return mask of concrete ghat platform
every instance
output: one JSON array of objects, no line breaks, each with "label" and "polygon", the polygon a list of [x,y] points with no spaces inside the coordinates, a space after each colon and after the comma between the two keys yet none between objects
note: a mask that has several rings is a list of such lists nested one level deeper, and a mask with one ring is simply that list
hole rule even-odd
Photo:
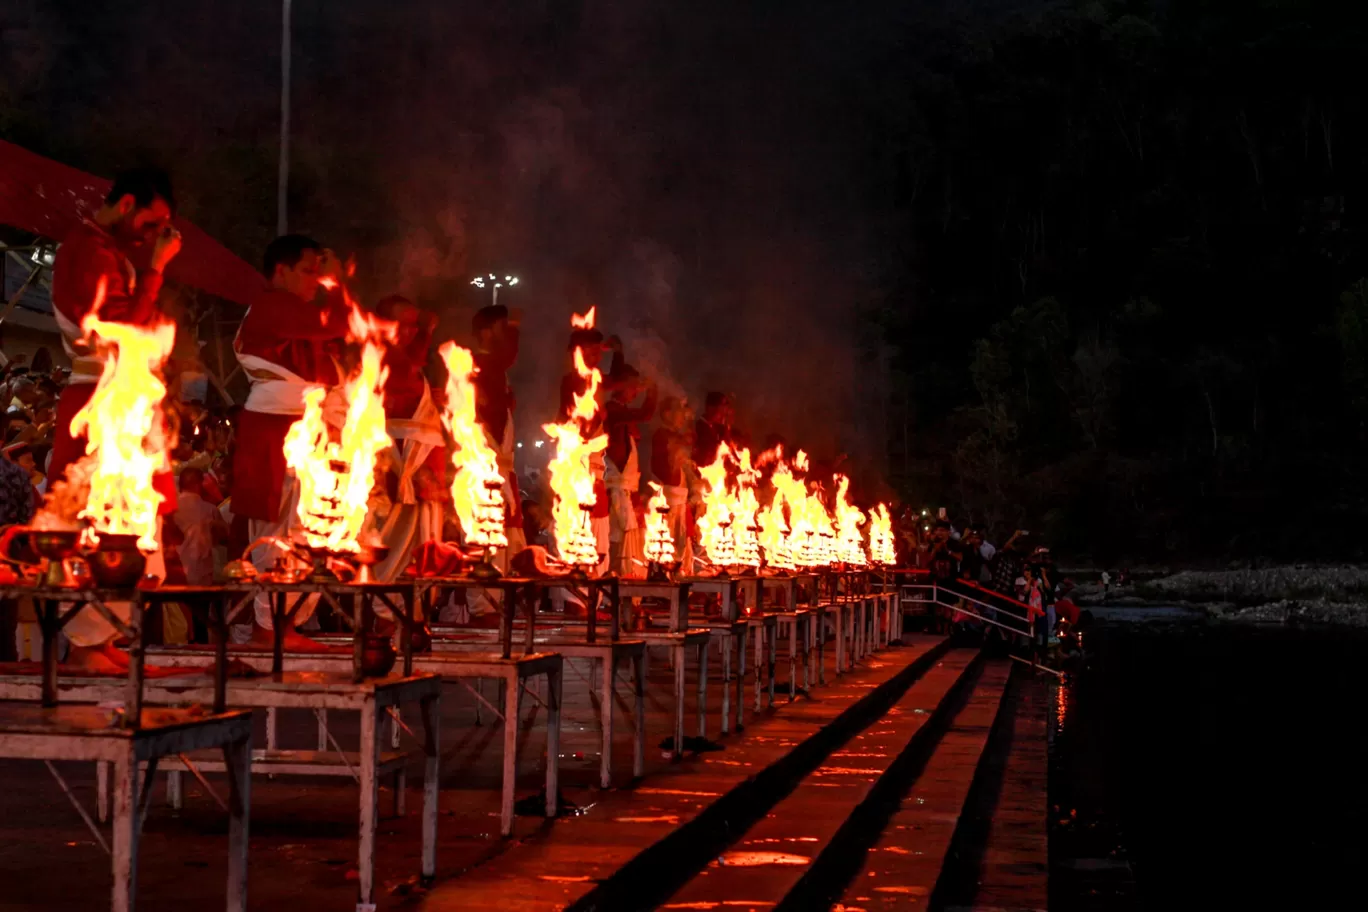
[{"label": "concrete ghat platform", "polygon": [[487,908],[517,910],[654,908],[742,832],[758,820],[839,747],[886,712],[918,677],[938,661],[946,646],[939,637],[907,637],[908,646],[869,658],[862,668],[813,691],[814,699],[785,706],[776,715],[750,723],[743,737],[730,740],[725,751],[703,754],[649,778],[634,788],[605,794],[580,817],[564,819],[456,879],[439,884],[420,903],[425,912]]}]

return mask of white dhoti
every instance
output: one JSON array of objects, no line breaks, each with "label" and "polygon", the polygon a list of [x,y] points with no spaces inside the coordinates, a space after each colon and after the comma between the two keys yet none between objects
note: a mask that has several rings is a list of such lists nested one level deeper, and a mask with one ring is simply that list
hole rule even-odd
[{"label": "white dhoti", "polygon": [[443,445],[440,416],[432,401],[429,389],[425,383],[422,399],[412,419],[388,419],[387,430],[393,441],[390,451],[390,464],[398,479],[396,500],[379,534],[384,544],[389,550],[388,556],[374,568],[375,579],[391,583],[408,567],[414,550],[427,541],[441,541],[443,522],[441,503],[420,500],[417,496],[413,479],[435,450]]},{"label": "white dhoti", "polygon": [[631,497],[639,488],[641,479],[636,442],[629,439],[630,449],[625,465],[619,468],[609,459],[605,459],[604,482],[609,494],[610,508],[608,520],[609,554],[609,570],[623,577],[645,577],[644,544],[644,530],[640,527]]},{"label": "white dhoti", "polygon": [[679,566],[681,575],[690,575],[693,571],[693,554],[689,524],[689,489],[682,485],[675,486],[663,485],[663,491],[669,510],[667,519],[674,544],[675,553],[674,557]]}]

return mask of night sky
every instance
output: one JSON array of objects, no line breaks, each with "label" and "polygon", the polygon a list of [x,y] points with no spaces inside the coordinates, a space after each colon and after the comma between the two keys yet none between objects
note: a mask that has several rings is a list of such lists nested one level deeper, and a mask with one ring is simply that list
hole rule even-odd
[{"label": "night sky", "polygon": [[[823,457],[850,452],[859,482],[885,481],[912,502],[948,503],[956,515],[1002,531],[1026,521],[1074,553],[1325,553],[1303,529],[1344,553],[1368,518],[1368,489],[1359,470],[1368,449],[1368,285],[1368,237],[1359,214],[1368,186],[1368,112],[1357,63],[1368,40],[1365,4],[1260,0],[868,0],[840,2],[472,2],[299,0],[295,5],[291,226],[358,256],[364,298],[400,291],[443,313],[443,334],[461,339],[479,296],[467,283],[479,271],[516,271],[524,281],[510,302],[527,312],[524,355],[513,375],[524,429],[550,416],[569,314],[595,303],[640,368],[696,399],[714,387],[737,393],[742,424],[757,441],[776,431]],[[0,9],[0,136],[97,174],[151,159],[173,169],[186,214],[253,263],[274,231],[279,77],[279,3],[43,0]]]}]

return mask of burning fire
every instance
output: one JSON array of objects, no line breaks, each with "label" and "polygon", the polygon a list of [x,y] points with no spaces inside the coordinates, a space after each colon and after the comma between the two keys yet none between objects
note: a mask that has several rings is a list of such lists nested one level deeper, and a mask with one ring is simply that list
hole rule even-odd
[{"label": "burning fire", "polygon": [[584,315],[572,314],[571,319],[572,329],[576,330],[585,329],[594,329],[596,321],[596,306],[589,309]]},{"label": "burning fire", "polygon": [[[591,523],[590,512],[595,502],[594,477],[589,464],[590,456],[606,449],[608,438],[604,433],[586,441],[581,433],[581,421],[587,426],[597,414],[596,396],[602,378],[599,369],[586,367],[581,349],[576,348],[574,354],[575,370],[588,381],[586,392],[574,395],[572,412],[563,423],[543,425],[543,429],[556,443],[556,453],[549,463],[550,485],[554,493],[553,530],[560,558],[566,562],[580,567],[591,567],[598,563],[599,557]],[[584,317],[572,316],[572,325],[581,329],[585,320],[591,327],[595,311],[592,307]]]},{"label": "burning fire", "polygon": [[163,497],[152,488],[153,475],[167,468],[166,445],[162,431],[161,404],[167,390],[159,373],[174,344],[175,324],[162,321],[150,330],[127,324],[100,321],[95,315],[104,292],[102,285],[94,308],[81,325],[86,334],[94,337],[97,349],[109,352],[96,391],[71,422],[72,435],[87,435],[86,460],[93,460],[89,497],[79,517],[89,519],[96,533],[138,535],[138,548],[148,552],[157,549],[157,511]]},{"label": "burning fire", "polygon": [[338,552],[355,552],[367,518],[369,495],[373,486],[377,454],[392,443],[386,431],[382,392],[387,373],[382,366],[385,343],[396,340],[396,325],[363,313],[354,304],[349,319],[349,341],[362,344],[360,367],[343,385],[347,404],[346,417],[336,441],[323,417],[326,391],[316,387],[305,394],[305,414],[289,428],[284,447],[287,466],[294,471],[301,487],[297,512],[308,546]]},{"label": "burning fire", "polygon": [[763,549],[766,565],[774,570],[789,571],[795,569],[792,546],[790,542],[790,527],[785,515],[788,488],[794,479],[786,463],[779,459],[771,478],[775,493],[770,505],[759,513],[760,534],[759,542]]},{"label": "burning fire", "polygon": [[675,545],[669,525],[668,516],[670,509],[661,485],[653,481],[648,483],[653,491],[653,495],[648,502],[646,512],[646,532],[644,552],[648,561],[655,564],[668,564],[673,562],[675,557]]},{"label": "burning fire", "polygon": [[810,492],[805,481],[798,477],[796,472],[806,472],[808,465],[806,454],[800,450],[793,460],[791,470],[781,471],[777,468],[774,476],[776,485],[781,485],[789,508],[789,545],[794,563],[805,569],[829,566],[834,560],[835,533],[831,525],[830,517],[817,492]]},{"label": "burning fire", "polygon": [[729,451],[727,444],[721,443],[712,465],[699,467],[698,471],[708,488],[703,494],[705,513],[696,520],[701,547],[709,562],[719,571],[735,563],[734,541],[732,532],[734,521],[731,498],[727,492],[726,479],[727,471],[725,458]]},{"label": "burning fire", "polygon": [[476,418],[474,377],[478,371],[469,350],[447,341],[439,350],[448,369],[445,406],[442,418],[453,439],[452,461],[455,471],[451,490],[455,508],[467,544],[483,547],[487,551],[509,545],[505,532],[504,479],[498,469],[496,452],[487,444],[484,430]]},{"label": "burning fire", "polygon": [[870,512],[869,548],[870,556],[873,563],[884,566],[894,566],[898,562],[893,539],[891,519],[887,506],[881,502]]},{"label": "burning fire", "polygon": [[836,508],[837,553],[839,562],[849,567],[865,567],[868,563],[861,528],[866,522],[866,516],[859,508],[848,502],[847,497],[850,481],[848,477],[842,475],[838,477]]},{"label": "burning fire", "polygon": [[755,487],[756,474],[751,464],[750,450],[743,448],[736,452],[738,467],[735,491],[731,502],[734,564],[740,566],[758,568],[761,562],[758,534],[760,530],[757,520],[759,505]]}]

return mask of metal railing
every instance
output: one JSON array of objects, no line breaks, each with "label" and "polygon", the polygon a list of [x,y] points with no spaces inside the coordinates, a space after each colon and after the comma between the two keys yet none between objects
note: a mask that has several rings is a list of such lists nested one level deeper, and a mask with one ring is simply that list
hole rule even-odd
[{"label": "metal railing", "polygon": [[[938,584],[934,581],[926,583],[907,583],[902,586],[903,594],[900,601],[944,607],[978,620],[998,627],[1029,640],[1033,634],[1026,618],[1018,616],[1007,609],[979,599],[973,596]],[[998,619],[1004,617],[1020,623],[1019,627]],[[982,613],[969,608],[970,603],[988,611]],[[927,592],[931,593],[929,598],[919,594]],[[909,591],[914,594],[910,597],[906,595]]]}]

